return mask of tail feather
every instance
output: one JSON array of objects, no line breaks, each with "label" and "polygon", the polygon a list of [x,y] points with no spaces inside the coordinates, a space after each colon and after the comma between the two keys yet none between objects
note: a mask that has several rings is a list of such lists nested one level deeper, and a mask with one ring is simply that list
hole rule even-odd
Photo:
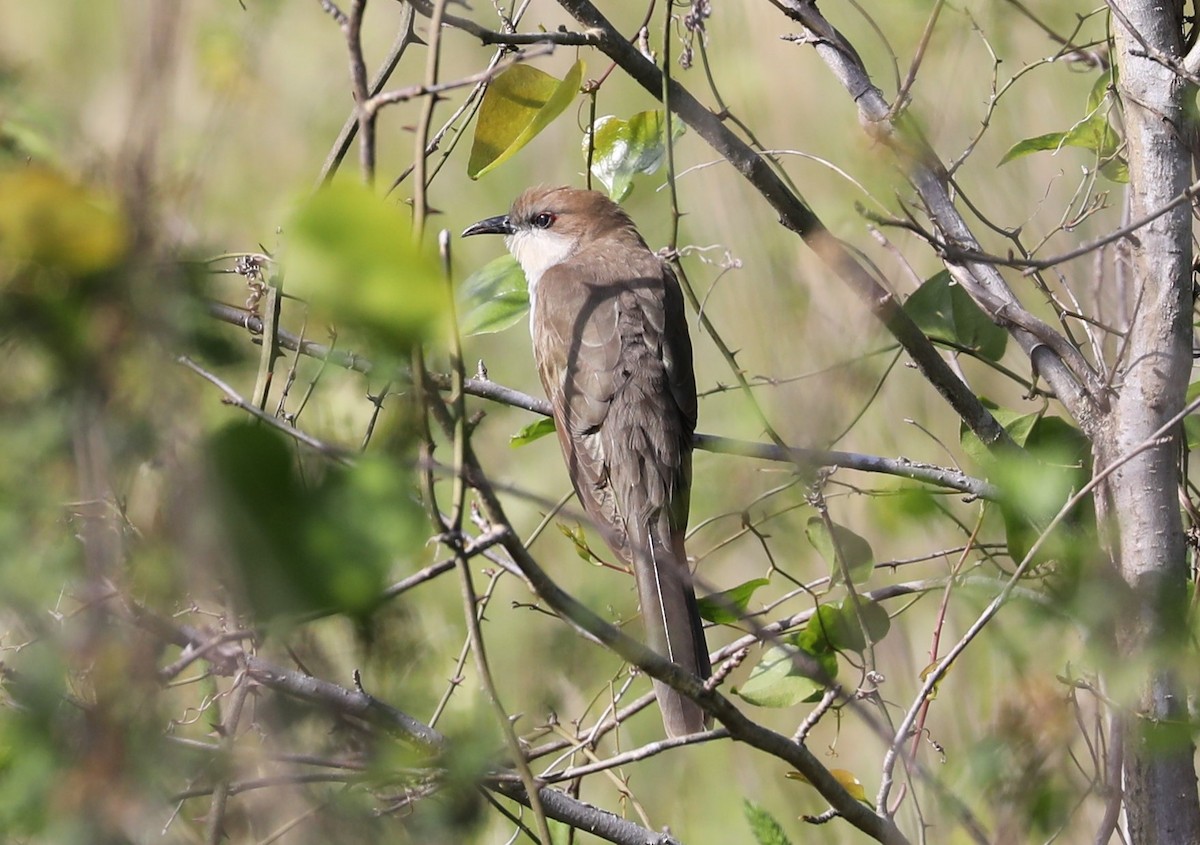
[{"label": "tail feather", "polygon": [[[663,516],[644,542],[635,543],[634,566],[647,644],[651,649],[704,680],[711,676],[711,666],[693,586],[684,551],[682,532],[671,530]],[[673,737],[706,730],[711,722],[699,705],[664,683],[654,680],[654,686],[667,734]]]}]

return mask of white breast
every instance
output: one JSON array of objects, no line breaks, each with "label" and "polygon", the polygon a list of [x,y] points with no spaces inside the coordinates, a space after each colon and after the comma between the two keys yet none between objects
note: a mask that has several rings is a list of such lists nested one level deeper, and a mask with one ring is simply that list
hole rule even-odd
[{"label": "white breast", "polygon": [[545,271],[570,257],[575,251],[577,244],[576,239],[545,230],[524,228],[505,238],[506,246],[521,266],[526,276],[531,304],[531,309],[536,297],[536,288]]}]

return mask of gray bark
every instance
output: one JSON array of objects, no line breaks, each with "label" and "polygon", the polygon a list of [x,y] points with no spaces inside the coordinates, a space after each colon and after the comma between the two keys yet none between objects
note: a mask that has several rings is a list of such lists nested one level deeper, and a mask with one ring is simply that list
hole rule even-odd
[{"label": "gray bark", "polygon": [[[1124,463],[1111,477],[1104,493],[1116,524],[1112,552],[1114,564],[1129,589],[1129,603],[1122,608],[1118,639],[1122,657],[1140,668],[1135,709],[1126,717],[1124,782],[1126,815],[1131,841],[1139,845],[1200,843],[1200,804],[1197,800],[1193,745],[1187,730],[1171,732],[1165,725],[1187,723],[1185,692],[1161,655],[1169,654],[1181,635],[1186,609],[1186,550],[1176,488],[1178,437],[1170,437]],[[1098,471],[1135,451],[1181,408],[1191,365],[1191,208],[1185,204],[1139,230],[1132,244],[1133,315],[1124,370],[1118,374],[1111,412],[1095,441]],[[1169,64],[1182,58],[1182,3],[1171,0],[1120,0],[1112,4],[1119,90],[1127,136],[1132,219],[1161,208],[1188,188],[1191,160],[1185,143],[1183,101],[1192,89]]]}]

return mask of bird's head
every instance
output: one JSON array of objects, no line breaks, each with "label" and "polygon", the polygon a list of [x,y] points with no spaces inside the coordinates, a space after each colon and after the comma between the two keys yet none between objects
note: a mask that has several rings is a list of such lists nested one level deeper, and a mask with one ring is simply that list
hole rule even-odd
[{"label": "bird's head", "polygon": [[487,218],[463,230],[462,237],[480,234],[504,234],[506,246],[522,267],[532,288],[546,270],[569,259],[582,249],[607,236],[631,233],[634,238],[638,237],[632,223],[621,207],[600,192],[566,187],[536,187],[527,190],[516,199],[508,214]]}]

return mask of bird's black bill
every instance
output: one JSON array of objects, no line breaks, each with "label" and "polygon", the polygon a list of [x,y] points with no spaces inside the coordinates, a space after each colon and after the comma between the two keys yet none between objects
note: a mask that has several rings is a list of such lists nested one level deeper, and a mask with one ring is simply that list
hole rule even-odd
[{"label": "bird's black bill", "polygon": [[464,237],[481,234],[513,234],[515,230],[507,215],[499,215],[482,220],[470,226],[463,231],[461,236]]}]

